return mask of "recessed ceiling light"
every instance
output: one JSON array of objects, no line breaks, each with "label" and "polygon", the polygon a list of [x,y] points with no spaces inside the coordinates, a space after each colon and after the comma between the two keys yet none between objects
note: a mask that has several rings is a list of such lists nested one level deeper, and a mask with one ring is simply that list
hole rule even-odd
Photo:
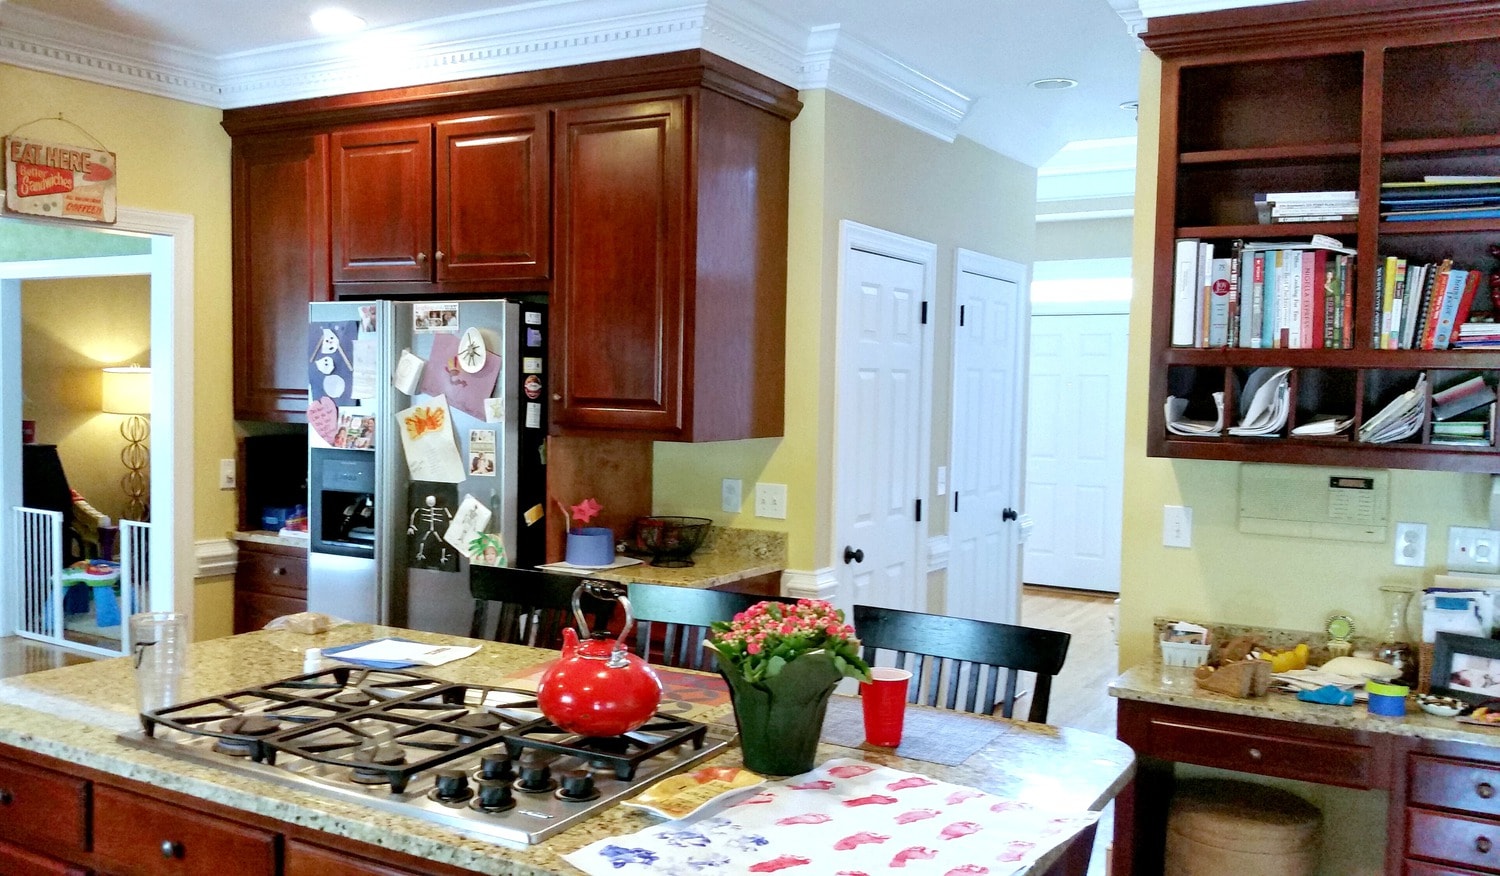
[{"label": "recessed ceiling light", "polygon": [[1040,90],[1061,90],[1076,87],[1079,81],[1070,78],[1060,77],[1054,77],[1052,78],[1043,78],[1030,82],[1029,85],[1034,88]]},{"label": "recessed ceiling light", "polygon": [[310,20],[315,30],[320,33],[328,35],[344,34],[362,30],[366,24],[364,19],[342,8],[328,7],[313,12],[310,16]]}]

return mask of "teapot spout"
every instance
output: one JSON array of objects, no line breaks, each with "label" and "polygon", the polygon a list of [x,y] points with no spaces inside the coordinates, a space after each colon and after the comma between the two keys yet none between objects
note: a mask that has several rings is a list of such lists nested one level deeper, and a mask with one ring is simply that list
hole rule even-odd
[{"label": "teapot spout", "polygon": [[572,657],[576,655],[579,644],[578,638],[574,630],[570,627],[565,627],[562,631],[563,642],[561,652],[564,658]]}]

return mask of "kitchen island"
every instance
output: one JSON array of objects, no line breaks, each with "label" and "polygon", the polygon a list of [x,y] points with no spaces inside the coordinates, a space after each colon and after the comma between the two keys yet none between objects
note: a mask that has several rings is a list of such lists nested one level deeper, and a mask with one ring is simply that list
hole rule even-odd
[{"label": "kitchen island", "polygon": [[[481,874],[576,874],[561,857],[595,839],[632,833],[656,822],[631,808],[613,807],[535,846],[519,847],[473,839],[452,828],[382,812],[360,804],[126,746],[115,737],[137,727],[131,660],[120,658],[13,678],[0,684],[0,798],[8,813],[0,822],[0,861],[23,873],[83,872],[66,864],[108,872],[190,873],[379,874],[386,876]],[[1000,721],[1003,731],[957,767],[904,759],[885,751],[824,745],[818,758],[856,757],[1013,797],[1034,796],[1057,808],[1098,809],[1108,802],[1130,777],[1134,756],[1120,742],[1086,732]],[[331,647],[391,634],[434,644],[477,643],[428,633],[349,624],[316,636],[268,630],[193,644],[185,696],[202,697],[302,674],[305,648]],[[486,642],[477,655],[425,672],[443,680],[490,685],[515,684],[553,652]],[[144,844],[155,858],[134,869],[109,854],[114,845]],[[729,706],[718,703],[689,716],[708,723],[733,724]],[[738,751],[730,747],[716,762],[737,763]],[[154,833],[181,827],[189,838]]]}]

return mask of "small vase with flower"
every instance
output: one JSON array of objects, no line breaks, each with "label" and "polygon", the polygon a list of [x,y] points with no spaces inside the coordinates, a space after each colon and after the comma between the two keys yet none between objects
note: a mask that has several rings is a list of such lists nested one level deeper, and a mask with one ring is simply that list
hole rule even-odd
[{"label": "small vase with flower", "polygon": [[613,531],[607,527],[592,527],[585,525],[603,509],[596,499],[591,497],[569,508],[560,501],[558,503],[564,512],[564,519],[567,524],[564,561],[571,565],[597,568],[611,565],[615,558]]},{"label": "small vase with flower", "polygon": [[837,683],[846,676],[869,682],[869,667],[859,654],[859,642],[851,625],[845,623],[843,612],[825,601],[804,599],[792,604],[770,601],[758,603],[729,621],[714,622],[705,645],[717,652],[720,672],[729,686],[746,769],[766,775],[796,775],[812,769],[829,699]]}]

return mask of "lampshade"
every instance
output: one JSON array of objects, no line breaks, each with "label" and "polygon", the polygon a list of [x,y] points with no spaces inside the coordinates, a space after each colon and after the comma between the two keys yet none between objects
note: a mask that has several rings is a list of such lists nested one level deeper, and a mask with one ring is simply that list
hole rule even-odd
[{"label": "lampshade", "polygon": [[102,410],[107,413],[130,415],[146,415],[150,413],[151,392],[150,383],[151,369],[147,367],[129,366],[103,368],[102,397]]}]

